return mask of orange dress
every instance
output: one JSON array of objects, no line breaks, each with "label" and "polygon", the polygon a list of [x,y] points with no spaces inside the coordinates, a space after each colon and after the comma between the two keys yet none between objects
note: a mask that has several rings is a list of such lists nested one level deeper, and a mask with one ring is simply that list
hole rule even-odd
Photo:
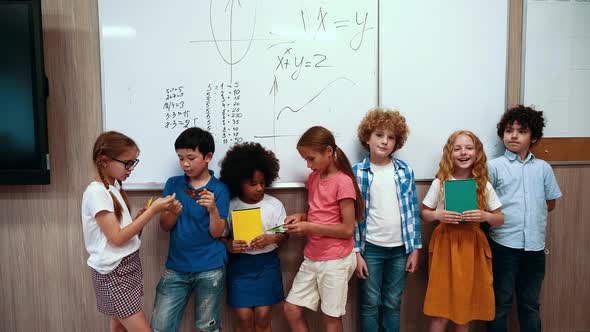
[{"label": "orange dress", "polygon": [[493,286],[492,263],[492,257],[489,244],[478,223],[450,224],[440,223],[435,229],[432,235],[429,246],[429,277],[424,306],[424,313],[429,316],[441,317],[449,319],[457,324],[464,324],[472,320],[493,320],[495,315],[495,302]]}]

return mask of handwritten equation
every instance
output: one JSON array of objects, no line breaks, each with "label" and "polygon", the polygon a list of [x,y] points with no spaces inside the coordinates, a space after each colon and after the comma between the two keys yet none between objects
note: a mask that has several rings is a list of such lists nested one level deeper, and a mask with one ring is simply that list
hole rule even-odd
[{"label": "handwritten equation", "polygon": [[317,53],[307,57],[304,55],[299,56],[290,54],[293,52],[293,48],[287,48],[283,54],[277,57],[277,64],[274,71],[280,70],[284,71],[293,70],[290,76],[291,80],[296,80],[300,77],[301,71],[305,68],[320,68],[331,67],[330,63],[325,61],[328,59],[326,55]]},{"label": "handwritten equation", "polygon": [[[328,90],[348,88],[357,84],[347,62],[341,60],[349,58],[363,59],[365,51],[358,53],[367,42],[367,33],[375,28],[376,13],[363,3],[357,8],[338,4],[337,8],[321,5],[300,5],[289,3],[289,8],[279,17],[260,17],[257,12],[261,3],[226,0],[223,6],[212,0],[209,4],[209,34],[189,42],[206,48],[219,59],[213,65],[223,67],[223,83],[209,79],[207,85],[200,87],[203,98],[198,119],[184,113],[173,113],[185,120],[190,119],[217,136],[221,144],[233,144],[242,142],[245,136],[242,128],[246,115],[243,110],[240,81],[250,82],[252,77],[234,78],[234,73],[251,73],[251,68],[245,67],[254,64],[262,76],[254,78],[260,86],[267,76],[271,83],[265,89],[271,97],[269,111],[272,107],[272,132],[264,137],[276,137],[276,124],[284,113],[296,113],[321,100],[322,96]],[[279,89],[279,85],[288,81],[314,82],[302,87],[301,91],[288,91],[282,96],[285,90]],[[256,107],[263,96],[246,95],[247,107]],[[266,3],[261,8],[266,11],[268,6],[280,8],[284,6]],[[248,91],[261,91],[248,84]],[[173,104],[173,107],[183,108],[183,104]],[[292,82],[283,86],[293,87]],[[180,96],[176,103],[183,102]],[[235,71],[242,66],[246,69]]]},{"label": "handwritten equation", "polygon": [[186,107],[184,87],[181,85],[164,89],[164,100],[162,108],[164,112],[163,123],[164,128],[170,130],[183,130],[193,126],[201,126],[210,132],[215,133],[221,133],[221,142],[224,144],[231,144],[240,143],[244,140],[240,130],[243,114],[241,107],[241,91],[239,82],[233,82],[229,83],[209,83],[205,92],[205,107],[202,119],[197,116],[192,115],[193,112]]},{"label": "handwritten equation", "polygon": [[[241,123],[243,114],[241,107],[241,91],[239,82],[233,82],[229,83],[209,83],[205,92],[205,120],[204,127],[211,132],[221,133],[220,139],[223,144],[235,144],[240,143],[244,140],[241,131]],[[220,119],[215,117],[215,113],[220,114]]]},{"label": "handwritten equation", "polygon": [[354,19],[348,19],[339,17],[332,19],[332,15],[328,16],[329,12],[324,8],[320,6],[317,11],[317,15],[314,15],[316,19],[310,19],[310,13],[304,10],[299,11],[304,31],[314,33],[314,39],[319,31],[328,32],[330,28],[339,29],[352,29],[352,35],[349,40],[349,45],[352,50],[357,51],[359,50],[363,42],[366,31],[373,29],[373,27],[367,27],[368,12],[363,13],[355,12]]},{"label": "handwritten equation", "polygon": [[163,128],[171,130],[189,128],[197,122],[197,117],[193,117],[191,114],[191,110],[185,107],[185,99],[184,86],[180,85],[164,89],[164,100],[162,108],[164,115]]}]

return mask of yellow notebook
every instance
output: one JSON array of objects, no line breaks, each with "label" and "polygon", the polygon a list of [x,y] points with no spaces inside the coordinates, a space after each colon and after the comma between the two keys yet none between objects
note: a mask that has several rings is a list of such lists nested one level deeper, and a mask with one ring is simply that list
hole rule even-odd
[{"label": "yellow notebook", "polygon": [[263,234],[263,229],[262,225],[261,212],[260,208],[253,208],[247,209],[235,210],[231,212],[232,219],[232,223],[233,235],[234,240],[243,240],[249,243],[255,238]]}]

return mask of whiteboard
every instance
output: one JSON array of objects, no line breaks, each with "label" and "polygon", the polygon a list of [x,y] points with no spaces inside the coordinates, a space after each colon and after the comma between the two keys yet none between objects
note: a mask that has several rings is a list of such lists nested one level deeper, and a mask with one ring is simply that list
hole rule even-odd
[{"label": "whiteboard", "polygon": [[544,112],[547,123],[544,133],[544,137],[590,137],[590,113],[588,109],[590,102],[590,46],[590,1],[570,0],[563,1],[547,0],[525,1],[524,39],[523,44],[523,92],[522,97],[524,105],[534,105],[536,109]]},{"label": "whiteboard", "polygon": [[405,146],[397,153],[398,157],[406,161],[414,168],[417,179],[432,179],[437,171],[443,146],[453,130],[465,129],[473,131],[482,140],[488,159],[503,152],[503,146],[496,134],[496,125],[505,109],[506,102],[508,29],[508,0],[453,0],[443,1],[431,0],[411,1],[389,0],[380,2],[380,104],[399,109],[406,119],[410,128],[410,135]]},{"label": "whiteboard", "polygon": [[216,148],[210,167],[218,174],[220,160],[231,145],[244,141],[257,141],[275,152],[282,165],[277,186],[293,186],[303,183],[309,171],[295,148],[299,136],[312,125],[323,125],[335,134],[337,143],[354,163],[361,157],[362,149],[356,139],[356,128],[365,111],[377,103],[377,11],[377,2],[361,1],[276,0],[272,1],[244,0],[207,1],[175,0],[166,2],[150,0],[99,0],[99,16],[103,110],[103,129],[121,131],[136,140],[141,151],[140,163],[126,183],[128,189],[161,189],[169,176],[182,174],[173,146],[176,137],[187,127],[196,126],[209,130],[214,136]]}]

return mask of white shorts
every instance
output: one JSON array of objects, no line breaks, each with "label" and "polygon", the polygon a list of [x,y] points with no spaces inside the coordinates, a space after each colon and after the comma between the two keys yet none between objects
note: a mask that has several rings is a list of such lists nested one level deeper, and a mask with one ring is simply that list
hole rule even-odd
[{"label": "white shorts", "polygon": [[348,289],[348,283],[356,268],[356,253],[353,252],[347,256],[339,259],[323,261],[313,261],[305,258],[296,275],[291,289],[287,297],[286,301],[295,305],[308,308],[316,312],[319,304],[321,300],[321,309],[324,314],[333,317],[340,317],[344,315],[345,311]]}]

